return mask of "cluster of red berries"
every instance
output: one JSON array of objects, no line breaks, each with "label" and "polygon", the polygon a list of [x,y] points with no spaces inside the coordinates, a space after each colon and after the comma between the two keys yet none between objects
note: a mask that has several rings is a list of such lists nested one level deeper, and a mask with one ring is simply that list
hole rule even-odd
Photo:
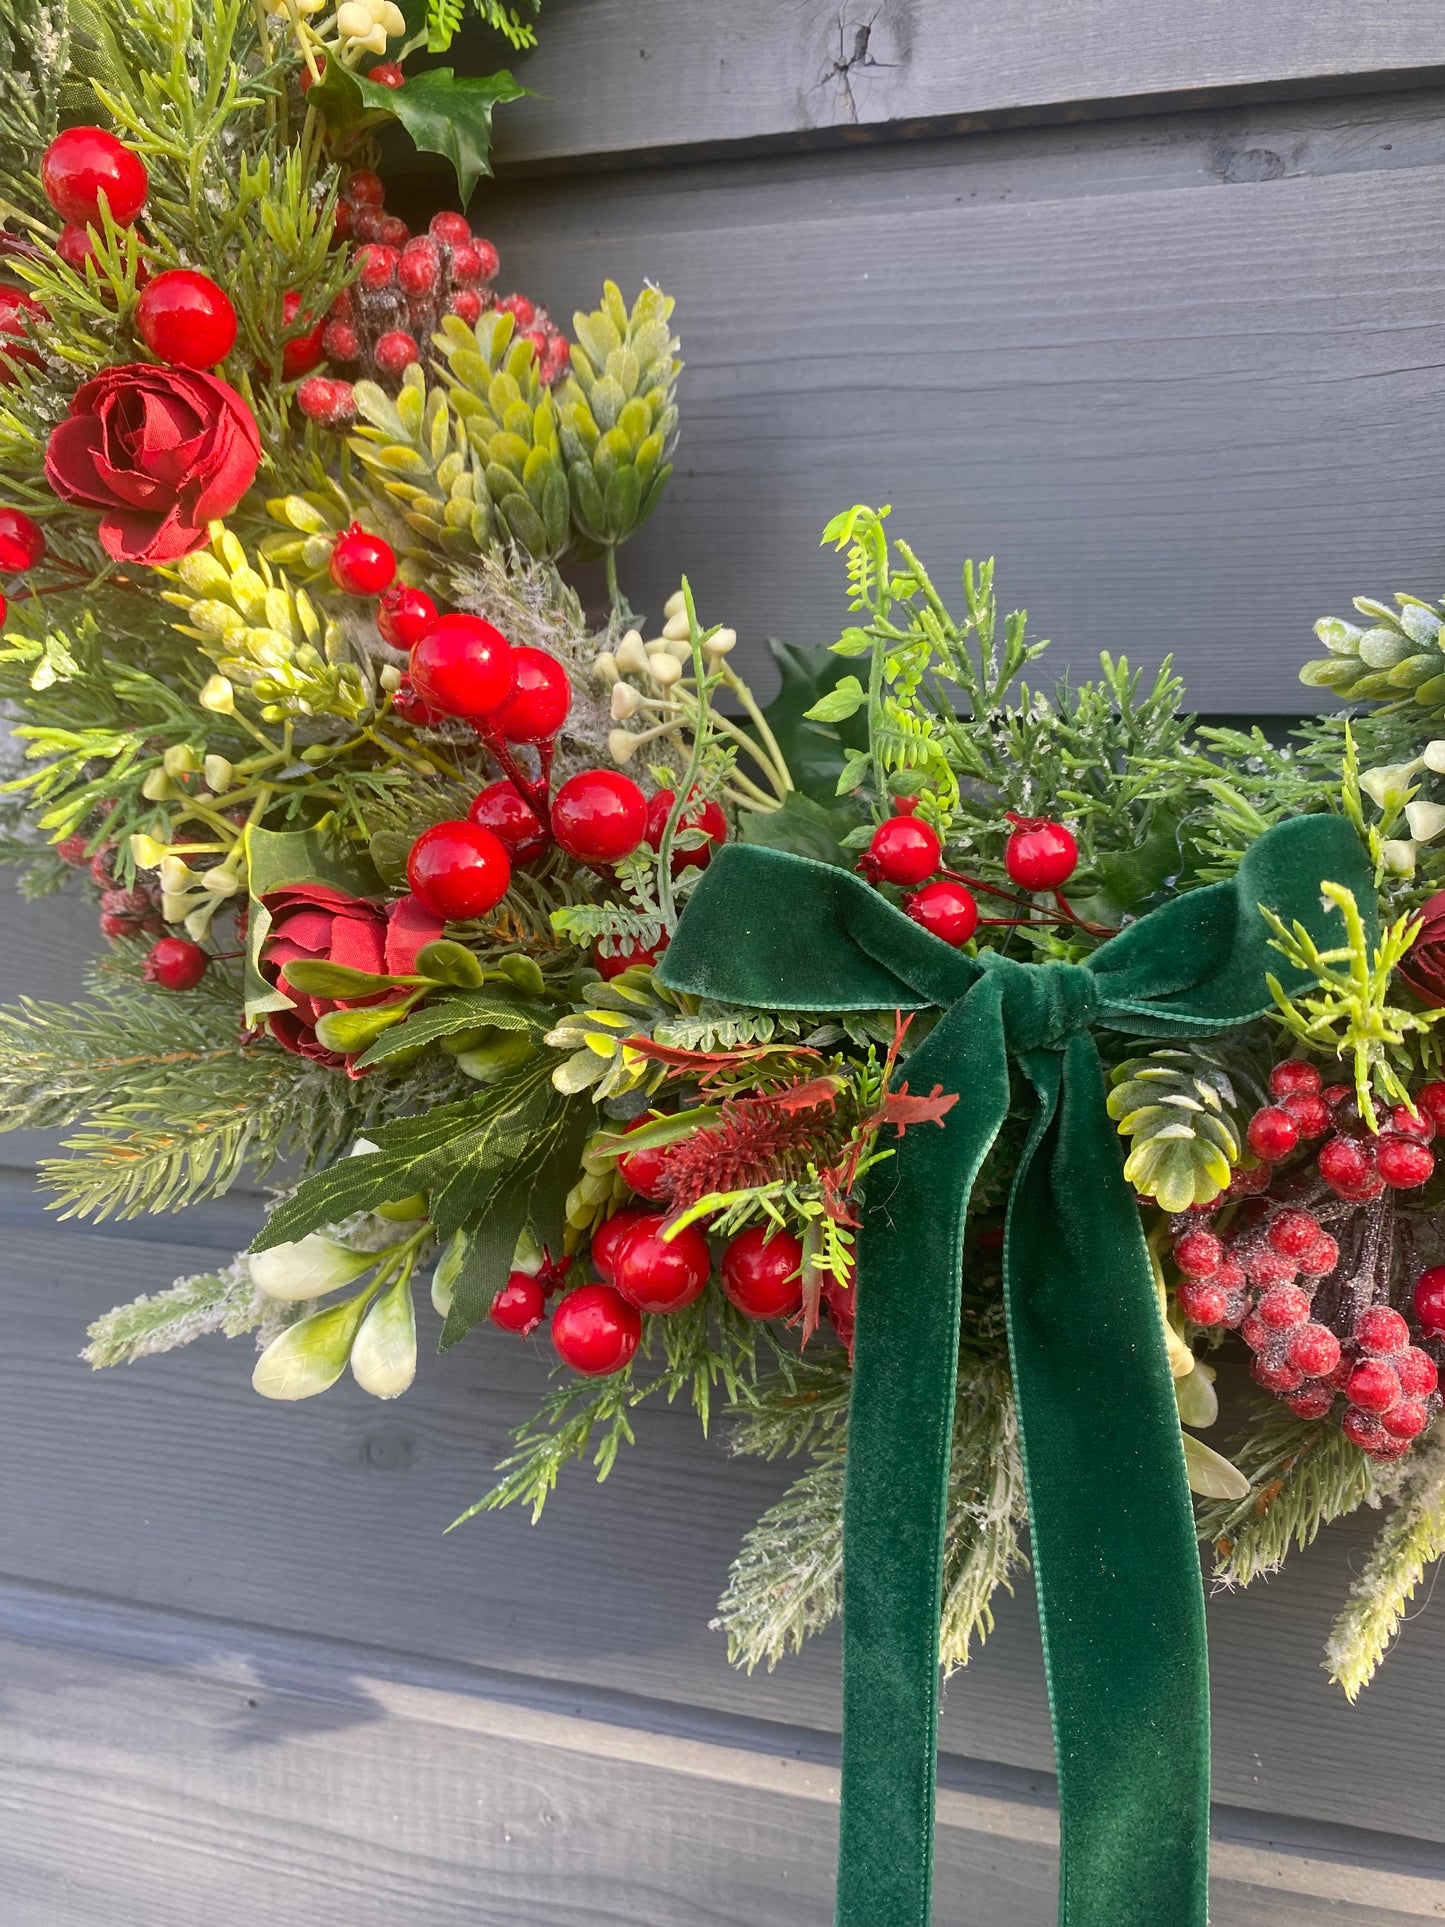
[{"label": "cluster of red berries", "polygon": [[[1272,1103],[1256,1112],[1247,1132],[1254,1154],[1278,1162],[1322,1138],[1312,1179],[1307,1166],[1276,1175],[1268,1162],[1238,1171],[1221,1200],[1175,1218],[1174,1259],[1181,1275],[1177,1298],[1186,1318],[1201,1326],[1237,1328],[1255,1356],[1252,1376],[1303,1418],[1324,1418],[1344,1394],[1344,1434],[1375,1458],[1399,1458],[1440,1409],[1436,1361],[1412,1341],[1409,1323],[1388,1302],[1393,1258],[1387,1219],[1390,1195],[1425,1184],[1434,1169],[1428,1142],[1445,1116],[1445,1084],[1429,1084],[1391,1113],[1386,1130],[1372,1138],[1347,1086],[1324,1088],[1317,1068],[1296,1058],[1273,1066],[1269,1081]],[[1424,1273],[1416,1289],[1416,1318],[1427,1340],[1445,1334],[1445,1266]],[[1355,1256],[1346,1264],[1333,1226],[1342,1233],[1363,1206],[1372,1214]],[[1226,1215],[1221,1226],[1205,1222],[1218,1212]]]},{"label": "cluster of red berries", "polygon": [[[905,914],[950,945],[959,948],[973,937],[981,919],[973,887],[989,890],[990,886],[945,871],[942,876],[942,843],[935,829],[917,817],[918,798],[902,795],[893,801],[893,814],[878,827],[858,868],[868,880],[917,889],[904,901]],[[1005,869],[1012,882],[1028,892],[1058,891],[1078,864],[1077,842],[1066,826],[1046,818],[1022,818],[1009,814],[1014,827],[1005,845]]]},{"label": "cluster of red berries", "polygon": [[[144,209],[149,189],[148,172],[141,157],[106,130],[91,126],[76,126],[61,132],[46,150],[41,163],[41,187],[64,224],[56,243],[56,252],[77,274],[84,274],[86,263],[94,255],[96,232],[103,229],[102,200],[117,228],[131,227]],[[146,278],[143,267],[138,280]]]}]

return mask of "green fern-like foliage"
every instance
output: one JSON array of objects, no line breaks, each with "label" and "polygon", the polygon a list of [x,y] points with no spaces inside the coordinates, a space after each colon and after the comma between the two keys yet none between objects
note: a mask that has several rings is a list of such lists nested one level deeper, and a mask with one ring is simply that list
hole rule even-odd
[{"label": "green fern-like foliage", "polygon": [[[502,4],[502,0],[472,0],[472,8],[484,25],[502,34],[516,51],[524,51],[536,45],[536,30],[524,17],[521,9]],[[426,29],[428,51],[432,53],[446,52],[463,23],[468,9],[468,0],[427,0]],[[541,0],[524,0],[527,7],[534,15],[539,9]]]},{"label": "green fern-like foliage", "polygon": [[1228,1186],[1243,1143],[1242,1102],[1230,1073],[1215,1055],[1199,1047],[1162,1048],[1121,1064],[1115,1071],[1107,1105],[1121,1135],[1131,1142],[1124,1175],[1139,1194],[1154,1198],[1164,1211],[1177,1212],[1212,1201]]}]

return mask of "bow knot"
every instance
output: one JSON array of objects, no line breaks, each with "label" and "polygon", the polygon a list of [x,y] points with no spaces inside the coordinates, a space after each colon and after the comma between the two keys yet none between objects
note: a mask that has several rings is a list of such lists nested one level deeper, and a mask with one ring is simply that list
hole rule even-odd
[{"label": "bow knot", "polygon": [[1024,963],[990,951],[978,959],[986,974],[1001,978],[1001,1009],[1008,1048],[1016,1055],[1062,1047],[1071,1036],[1091,1028],[1100,1011],[1102,999],[1097,977],[1087,965],[1051,960],[1036,964]]}]

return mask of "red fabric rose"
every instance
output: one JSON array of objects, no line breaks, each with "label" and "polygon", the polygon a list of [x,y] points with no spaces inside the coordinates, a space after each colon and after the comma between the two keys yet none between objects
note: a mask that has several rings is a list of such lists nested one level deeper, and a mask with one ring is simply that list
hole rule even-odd
[{"label": "red fabric rose", "polygon": [[285,982],[285,965],[303,959],[317,959],[376,974],[413,973],[419,950],[444,934],[444,923],[411,895],[384,907],[319,884],[304,884],[267,892],[261,900],[273,919],[257,960],[261,975],[291,998],[294,1008],[268,1013],[267,1023],[273,1037],[287,1049],[322,1065],[351,1068],[349,1059],[324,1047],[315,1034],[316,1021],[331,1010],[370,1006],[394,1001],[406,993],[395,988],[359,998],[329,999],[300,992]]},{"label": "red fabric rose", "polygon": [[148,564],[171,562],[204,546],[209,521],[230,513],[249,488],[261,456],[259,429],[247,403],[232,387],[212,374],[185,368],[134,364],[107,368],[76,391],[69,416],[52,430],[46,456],[46,474],[53,491],[66,501],[103,510],[99,533],[102,547],[116,560]]},{"label": "red fabric rose", "polygon": [[1445,1008],[1445,891],[1440,891],[1426,901],[1417,914],[1419,933],[1397,967],[1399,976],[1427,1007]]}]

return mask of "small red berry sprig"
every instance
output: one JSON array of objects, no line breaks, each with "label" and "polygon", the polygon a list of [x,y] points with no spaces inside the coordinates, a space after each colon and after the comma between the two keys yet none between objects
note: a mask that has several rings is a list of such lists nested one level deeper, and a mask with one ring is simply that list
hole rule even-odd
[{"label": "small red berry sprig", "polygon": [[[1295,1058],[1275,1065],[1268,1081],[1273,1102],[1254,1113],[1246,1135],[1261,1164],[1238,1171],[1223,1198],[1172,1219],[1179,1306],[1188,1320],[1200,1326],[1237,1328],[1254,1354],[1253,1377],[1303,1418],[1323,1419],[1344,1399],[1341,1430],[1376,1459],[1398,1459],[1431,1424],[1440,1408],[1437,1358],[1423,1347],[1445,1337],[1445,1266],[1423,1274],[1414,1303],[1421,1344],[1414,1342],[1408,1320],[1390,1303],[1396,1272],[1396,1196],[1426,1184],[1435,1166],[1429,1143],[1445,1114],[1445,1083],[1427,1084],[1392,1112],[1385,1131],[1373,1138],[1347,1086],[1324,1087],[1316,1066]],[[1321,1140],[1312,1171],[1296,1154]]]}]

